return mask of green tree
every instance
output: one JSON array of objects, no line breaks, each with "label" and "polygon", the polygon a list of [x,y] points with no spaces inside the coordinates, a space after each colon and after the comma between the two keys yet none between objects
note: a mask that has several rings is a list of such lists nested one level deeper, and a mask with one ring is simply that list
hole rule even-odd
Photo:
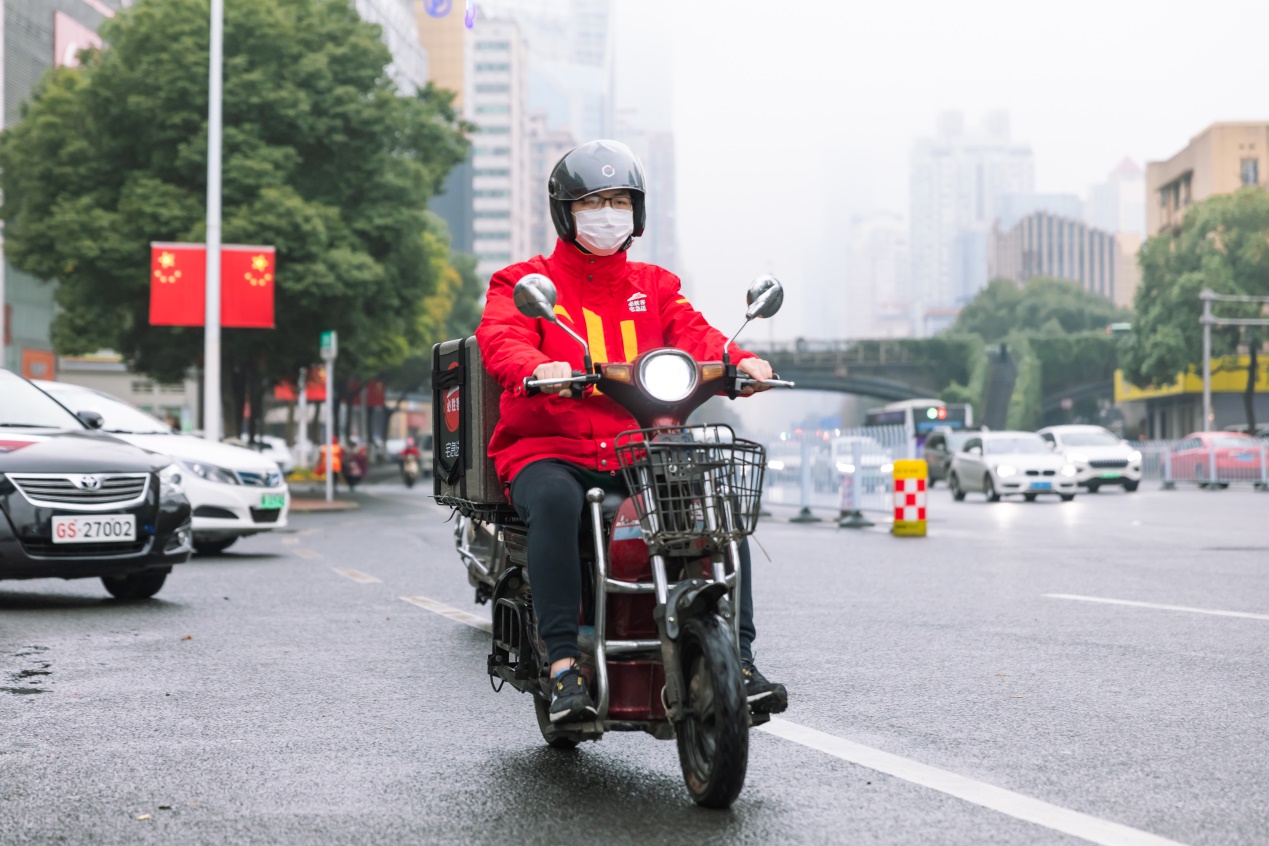
[{"label": "green tree", "polygon": [[[1199,294],[1205,287],[1221,294],[1269,296],[1269,193],[1249,187],[1234,194],[1211,197],[1194,205],[1186,214],[1178,232],[1158,234],[1147,241],[1141,253],[1142,283],[1136,294],[1133,332],[1120,341],[1119,356],[1126,378],[1138,384],[1167,384],[1179,374],[1201,363],[1202,348],[1201,305]],[[1213,357],[1237,353],[1240,342],[1247,347],[1250,355],[1245,402],[1249,427],[1255,428],[1254,392],[1260,347],[1265,337],[1263,329],[1212,328]],[[1260,317],[1261,310],[1257,305],[1224,303],[1217,306],[1222,317]]]},{"label": "green tree", "polygon": [[977,333],[988,343],[995,343],[1005,339],[1012,331],[1032,331],[1053,334],[1105,329],[1108,324],[1129,320],[1129,314],[1102,296],[1088,292],[1076,283],[1047,277],[1034,277],[1020,287],[1008,280],[998,279],[991,281],[960,313],[950,332]]},{"label": "green tree", "polygon": [[[236,407],[313,360],[319,330],[337,329],[341,338],[341,372],[368,376],[397,364],[436,338],[459,289],[449,266],[445,228],[426,212],[427,202],[467,151],[461,124],[448,93],[429,88],[403,97],[384,71],[391,59],[377,27],[362,21],[348,0],[227,0],[225,16],[223,241],[277,246],[276,330],[224,330],[224,371]],[[0,137],[6,256],[18,267],[59,284],[53,336],[59,352],[74,354],[109,346],[124,354],[138,370],[167,381],[200,360],[203,330],[148,326],[149,241],[204,241],[207,134],[208,0],[143,0],[102,26],[107,49],[85,52],[80,68],[60,68],[47,74],[17,123]]]}]

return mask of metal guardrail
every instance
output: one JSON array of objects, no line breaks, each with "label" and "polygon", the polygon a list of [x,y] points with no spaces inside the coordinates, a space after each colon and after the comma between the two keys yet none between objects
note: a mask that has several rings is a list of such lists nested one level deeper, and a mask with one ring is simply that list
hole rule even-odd
[{"label": "metal guardrail", "polygon": [[1246,448],[1239,447],[1205,448],[1195,445],[1195,441],[1148,441],[1135,445],[1142,454],[1142,467],[1143,481],[1157,481],[1170,488],[1178,484],[1192,484],[1202,487],[1227,487],[1231,485],[1251,485],[1260,490],[1269,490],[1269,442],[1264,439],[1249,440]]},{"label": "metal guardrail", "polygon": [[[856,486],[858,508],[868,511],[891,512],[892,467],[894,460],[910,457],[911,443],[903,426],[886,426],[836,430],[816,436],[793,435],[786,440],[768,442],[768,465],[763,504],[786,505],[815,508],[840,508],[842,479],[849,471]],[[856,452],[859,456],[859,466],[854,465]]]}]

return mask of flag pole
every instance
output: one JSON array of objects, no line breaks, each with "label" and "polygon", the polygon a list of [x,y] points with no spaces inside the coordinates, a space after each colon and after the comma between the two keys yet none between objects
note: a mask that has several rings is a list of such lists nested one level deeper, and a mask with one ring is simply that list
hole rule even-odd
[{"label": "flag pole", "polygon": [[222,116],[223,38],[223,0],[211,0],[208,125],[208,168],[206,214],[206,308],[205,318],[203,422],[204,436],[209,441],[220,441],[222,432],[221,392],[220,274],[221,222]]}]

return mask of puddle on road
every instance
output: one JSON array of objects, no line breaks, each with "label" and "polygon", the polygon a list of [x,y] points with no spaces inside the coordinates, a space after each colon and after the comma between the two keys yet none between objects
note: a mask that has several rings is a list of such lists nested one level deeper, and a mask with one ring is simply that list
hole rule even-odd
[{"label": "puddle on road", "polygon": [[20,695],[45,693],[50,691],[44,688],[32,687],[21,688],[17,687],[0,687],[0,692]]},{"label": "puddle on road", "polygon": [[[53,675],[50,662],[41,660],[31,661],[35,666],[6,673],[8,680],[13,683],[26,682],[27,686],[23,687],[0,687],[0,693],[7,693],[17,695],[26,695],[52,692],[48,689],[38,686],[42,681],[41,677],[48,677]],[[40,655],[48,651],[47,647],[35,645],[30,645],[23,651],[12,654],[14,658],[29,658]]]}]

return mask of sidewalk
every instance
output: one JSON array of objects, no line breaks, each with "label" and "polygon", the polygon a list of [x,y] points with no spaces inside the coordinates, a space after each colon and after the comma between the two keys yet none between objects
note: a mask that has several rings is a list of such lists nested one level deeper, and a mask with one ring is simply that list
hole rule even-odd
[{"label": "sidewalk", "polygon": [[[325,482],[323,478],[311,481],[288,482],[292,497],[290,510],[295,513],[352,511],[362,507],[358,501],[349,498],[349,490],[342,480],[334,493],[335,499],[331,502],[325,501]],[[370,466],[363,482],[370,483],[389,481],[399,477],[400,471],[395,463],[388,462]]]}]

